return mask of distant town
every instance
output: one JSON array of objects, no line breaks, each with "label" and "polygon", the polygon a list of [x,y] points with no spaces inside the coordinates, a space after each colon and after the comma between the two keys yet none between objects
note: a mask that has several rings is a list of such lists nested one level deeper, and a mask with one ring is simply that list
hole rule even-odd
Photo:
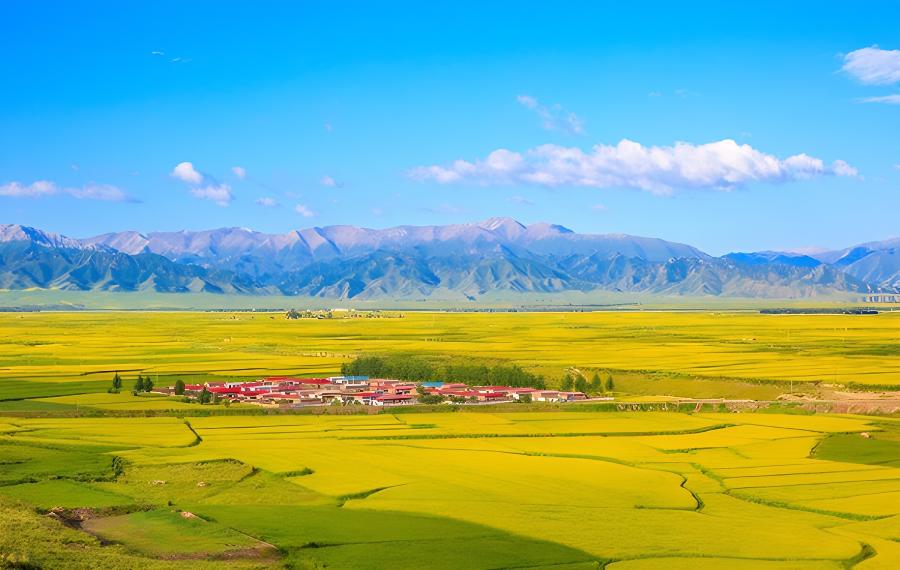
[{"label": "distant town", "polygon": [[[332,405],[399,406],[418,404],[447,404],[472,405],[511,402],[570,402],[588,400],[586,394],[579,391],[568,391],[506,386],[469,386],[465,384],[436,381],[414,383],[395,379],[371,378],[367,376],[335,376],[324,378],[300,378],[281,376],[272,376],[253,381],[229,381],[186,384],[180,381],[172,386],[152,388],[152,392],[194,399],[201,403],[242,403],[273,407],[294,407]],[[613,397],[603,397],[604,401]]]}]

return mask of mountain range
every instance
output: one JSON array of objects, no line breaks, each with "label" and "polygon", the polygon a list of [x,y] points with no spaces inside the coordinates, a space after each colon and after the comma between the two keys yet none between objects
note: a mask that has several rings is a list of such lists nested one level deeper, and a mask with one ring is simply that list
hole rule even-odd
[{"label": "mountain range", "polygon": [[349,299],[453,297],[474,300],[489,292],[552,292],[604,290],[679,295],[797,298],[839,294],[900,291],[900,239],[862,244],[846,249],[811,255],[767,251],[711,256],[689,245],[657,239],[619,234],[579,234],[559,225],[537,223],[526,226],[510,218],[493,218],[475,223],[438,226],[402,226],[378,230],[344,225],[308,228],[281,234],[267,234],[243,228],[147,233],[128,231],[77,239],[21,225],[0,225],[0,289],[49,288],[75,290],[194,292],[297,295]]}]

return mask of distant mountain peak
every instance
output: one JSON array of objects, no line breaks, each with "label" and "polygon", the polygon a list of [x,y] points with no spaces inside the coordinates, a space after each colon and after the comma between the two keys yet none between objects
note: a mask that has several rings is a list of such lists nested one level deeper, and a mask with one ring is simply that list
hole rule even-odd
[{"label": "distant mountain peak", "polygon": [[512,218],[506,217],[492,217],[477,223],[476,226],[496,234],[502,235],[507,238],[513,239],[523,234],[526,230],[526,226]]}]

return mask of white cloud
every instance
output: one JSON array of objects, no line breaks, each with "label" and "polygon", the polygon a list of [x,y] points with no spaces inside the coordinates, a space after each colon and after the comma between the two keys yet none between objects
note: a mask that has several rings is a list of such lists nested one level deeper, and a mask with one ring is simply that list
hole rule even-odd
[{"label": "white cloud", "polygon": [[199,187],[191,188],[190,193],[197,198],[209,200],[214,202],[221,207],[225,207],[229,205],[233,199],[233,194],[231,188],[228,184],[207,184],[209,185]]},{"label": "white cloud", "polygon": [[513,196],[509,198],[509,202],[517,205],[526,206],[532,206],[536,204],[534,202],[522,196]]},{"label": "white cloud", "polygon": [[246,176],[246,169],[243,167],[239,166],[235,166],[231,168],[232,173],[239,179],[243,180]]},{"label": "white cloud", "polygon": [[846,177],[858,177],[859,175],[858,169],[850,165],[846,162],[842,160],[837,160],[832,163],[831,170],[834,175]]},{"label": "white cloud", "polygon": [[896,105],[900,105],[900,94],[892,94],[894,95],[879,96],[867,97],[859,99],[859,102],[864,103],[879,103]]},{"label": "white cloud", "polygon": [[202,183],[204,176],[196,170],[191,162],[184,161],[175,166],[170,175],[181,180],[189,183],[198,184]]},{"label": "white cloud", "polygon": [[162,51],[156,50],[155,51],[151,51],[150,54],[154,56],[163,56],[166,54]]},{"label": "white cloud", "polygon": [[255,203],[258,205],[265,207],[276,207],[280,204],[274,199],[270,197],[264,197],[256,200]]},{"label": "white cloud", "polygon": [[518,95],[517,100],[520,104],[530,109],[536,109],[539,105],[537,99],[529,95]]},{"label": "white cloud", "polygon": [[888,85],[900,82],[900,50],[884,50],[875,45],[856,50],[845,55],[842,70],[864,84],[871,85]]},{"label": "white cloud", "polygon": [[320,180],[320,185],[333,188],[341,186],[334,178],[328,175],[324,175]]},{"label": "white cloud", "polygon": [[55,183],[45,180],[39,180],[27,185],[13,181],[0,186],[0,196],[34,198],[52,195],[57,193],[59,189]]},{"label": "white cloud", "polygon": [[591,207],[592,210],[596,212],[605,212],[609,209],[603,204],[599,204],[599,203],[592,206]]},{"label": "white cloud", "polygon": [[548,106],[542,105],[536,98],[529,95],[518,95],[517,98],[518,103],[537,114],[541,121],[541,126],[546,130],[564,132],[570,134],[584,134],[584,123],[575,113],[566,111],[561,105],[555,104]]},{"label": "white cloud", "polygon": [[118,187],[110,184],[99,184],[91,182],[81,187],[61,187],[52,181],[40,180],[26,185],[14,181],[0,186],[0,196],[24,198],[38,198],[61,194],[67,194],[78,199],[124,202],[126,201],[137,202]]},{"label": "white cloud", "polygon": [[534,147],[523,154],[505,149],[495,150],[484,159],[473,162],[458,160],[447,166],[436,165],[414,168],[408,173],[414,180],[444,183],[469,182],[485,185],[508,184],[532,184],[552,187],[569,186],[602,188],[615,187],[635,188],[660,195],[670,195],[677,189],[703,189],[730,190],[754,182],[777,183],[808,179],[822,175],[855,176],[857,170],[841,160],[827,167],[820,159],[801,154],[782,159],[729,139],[698,145],[682,142],[667,147],[647,146],[625,139],[614,145],[597,144],[588,153],[577,147],[565,147],[551,144]]},{"label": "white cloud", "polygon": [[65,190],[71,195],[79,199],[99,200],[104,201],[123,202],[128,201],[135,202],[136,200],[128,196],[126,193],[116,186],[108,184],[102,184],[90,183],[80,188],[72,188]]},{"label": "white cloud", "polygon": [[304,204],[297,204],[294,209],[297,213],[306,218],[311,218],[317,215],[316,213]]}]

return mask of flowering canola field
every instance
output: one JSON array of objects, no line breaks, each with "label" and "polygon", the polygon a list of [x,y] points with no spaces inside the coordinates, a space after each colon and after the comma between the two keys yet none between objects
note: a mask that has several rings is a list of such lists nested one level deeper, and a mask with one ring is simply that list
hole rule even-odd
[{"label": "flowering canola field", "polygon": [[[72,459],[60,478],[25,477],[29,463],[0,465],[0,507],[13,499],[47,509],[58,505],[118,508],[116,516],[95,519],[87,528],[98,536],[116,541],[131,560],[155,561],[194,557],[202,550],[213,565],[216,553],[231,552],[229,561],[263,568],[287,563],[297,567],[380,568],[495,568],[552,565],[574,568],[606,567],[615,570],[671,566],[677,568],[897,568],[900,562],[900,479],[898,419],[855,416],[746,413],[605,412],[539,412],[499,413],[468,411],[340,416],[229,416],[173,418],[0,419],[0,447],[67,453],[120,458],[118,474],[110,477],[77,477],[72,470],[92,468]],[[844,455],[842,439],[850,436],[862,451],[893,443],[881,460]],[[257,542],[277,546],[285,558],[266,558]],[[189,524],[173,513],[187,511],[194,517]],[[48,454],[46,462],[62,461]]]},{"label": "flowering canola field", "polygon": [[336,374],[341,363],[359,354],[409,354],[447,359],[480,360],[515,363],[559,380],[567,367],[672,373],[697,378],[767,379],[783,381],[817,381],[878,386],[900,386],[900,312],[871,315],[765,315],[753,313],[674,312],[515,313],[498,314],[404,313],[402,318],[285,320],[281,314],[249,313],[0,313],[0,396],[51,395],[92,391],[109,381],[111,370],[131,374],[249,377],[271,374]]}]

